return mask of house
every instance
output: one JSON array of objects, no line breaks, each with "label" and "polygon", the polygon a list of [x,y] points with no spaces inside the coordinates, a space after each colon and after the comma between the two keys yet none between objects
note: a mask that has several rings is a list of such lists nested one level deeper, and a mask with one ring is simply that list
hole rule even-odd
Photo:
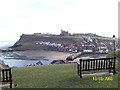
[{"label": "house", "polygon": [[54,60],[50,63],[53,64],[64,64],[67,63],[63,60]]},{"label": "house", "polygon": [[40,61],[39,61],[35,64],[38,65],[42,65],[44,64]]},{"label": "house", "polygon": [[98,52],[103,53],[108,53],[109,50],[108,49],[106,45],[105,45],[102,41],[98,47]]},{"label": "house", "polygon": [[82,47],[83,52],[86,53],[90,53],[94,52],[94,50],[95,46],[91,44],[83,44]]}]

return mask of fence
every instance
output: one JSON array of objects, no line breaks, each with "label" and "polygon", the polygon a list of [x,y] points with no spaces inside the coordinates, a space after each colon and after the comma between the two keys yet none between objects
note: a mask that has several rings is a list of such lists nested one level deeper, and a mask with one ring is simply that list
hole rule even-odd
[{"label": "fence", "polygon": [[115,65],[116,57],[113,58],[105,58],[91,59],[84,59],[86,60],[80,59],[78,64],[77,62],[78,77],[79,75],[81,79],[82,77],[82,71],[88,71],[95,70],[99,70],[108,69],[110,74],[111,70],[113,70],[113,74],[115,74]]}]

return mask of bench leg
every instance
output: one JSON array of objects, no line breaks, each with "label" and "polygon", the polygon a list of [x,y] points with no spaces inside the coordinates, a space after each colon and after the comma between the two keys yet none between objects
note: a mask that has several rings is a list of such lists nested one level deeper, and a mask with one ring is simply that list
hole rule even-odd
[{"label": "bench leg", "polygon": [[12,88],[12,79],[10,82],[10,88]]},{"label": "bench leg", "polygon": [[82,78],[82,72],[80,70],[80,78]]},{"label": "bench leg", "polygon": [[79,69],[78,71],[78,77],[80,74]]},{"label": "bench leg", "polygon": [[109,69],[109,73],[111,73],[111,69]]},{"label": "bench leg", "polygon": [[115,69],[113,69],[113,75],[115,75]]},{"label": "bench leg", "polygon": [[77,64],[77,68],[78,76],[80,75],[79,66],[79,64]]}]

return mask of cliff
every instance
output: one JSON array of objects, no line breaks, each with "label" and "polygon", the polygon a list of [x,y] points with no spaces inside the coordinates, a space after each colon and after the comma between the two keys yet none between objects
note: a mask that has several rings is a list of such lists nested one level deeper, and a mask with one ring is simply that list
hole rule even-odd
[{"label": "cliff", "polygon": [[[40,49],[45,50],[54,50],[52,49],[57,50],[62,50],[62,47],[66,47],[67,46],[72,47],[72,45],[77,46],[75,45],[80,46],[78,45],[82,44],[80,43],[86,39],[85,37],[87,36],[68,36],[52,35],[42,35],[44,34],[38,35],[32,34],[30,35],[24,34],[22,35],[21,35],[19,40],[11,47],[13,50],[42,50]],[[99,41],[111,41],[111,38],[99,37],[91,37],[94,41],[95,39]],[[89,37],[88,35],[87,37]]]},{"label": "cliff", "polygon": [[11,48],[15,50],[31,50],[31,49],[35,50],[38,49],[36,50],[41,49],[45,49],[46,47],[47,46],[42,44],[38,45],[37,43],[44,42],[54,43],[69,44],[73,43],[80,42],[80,38],[78,42],[78,38],[69,37],[61,36],[55,36],[43,35],[37,36],[39,35],[28,35],[22,34],[24,35],[20,36],[20,38]]}]

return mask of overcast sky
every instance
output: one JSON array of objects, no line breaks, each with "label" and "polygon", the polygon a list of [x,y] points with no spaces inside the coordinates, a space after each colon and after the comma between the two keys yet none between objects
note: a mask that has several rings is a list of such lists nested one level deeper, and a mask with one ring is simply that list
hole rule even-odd
[{"label": "overcast sky", "polygon": [[21,34],[43,33],[47,33],[58,34],[61,32],[61,29],[65,30],[71,33],[93,33],[104,36],[111,37],[114,33],[117,37],[118,33],[118,1],[120,0],[0,0],[0,41],[8,40],[13,41],[11,40],[17,41],[19,38]]}]

